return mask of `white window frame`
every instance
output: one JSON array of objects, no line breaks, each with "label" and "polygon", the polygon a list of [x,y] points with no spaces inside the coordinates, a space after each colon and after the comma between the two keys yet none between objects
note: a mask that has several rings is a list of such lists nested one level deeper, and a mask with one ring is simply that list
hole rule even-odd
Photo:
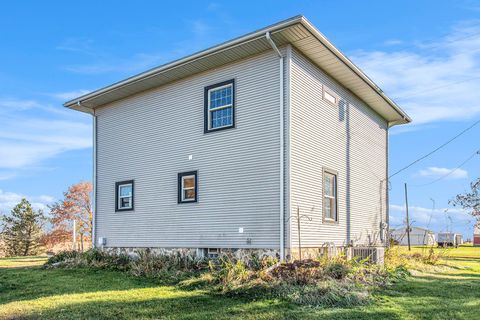
[{"label": "white window frame", "polygon": [[[323,214],[323,220],[326,222],[334,223],[338,223],[339,218],[338,215],[338,173],[335,171],[327,169],[323,169],[322,180],[322,200],[323,204],[322,208]],[[327,174],[333,176],[334,180],[333,196],[329,195],[326,194],[325,189],[325,178]],[[325,199],[333,199],[334,207],[334,217],[327,217],[326,213],[326,205],[325,207],[326,202]]]},{"label": "white window frame", "polygon": [[[233,83],[229,83],[224,85],[216,87],[211,88],[207,90],[208,102],[207,106],[208,116],[207,114],[208,120],[208,130],[215,130],[230,127],[232,127],[234,123],[234,114],[233,116],[234,108],[234,87]],[[231,103],[218,107],[212,109],[210,108],[211,98],[211,94],[210,96],[211,91],[222,90],[220,89],[228,88],[226,87],[231,87],[232,96],[231,99]],[[217,127],[212,127],[212,113],[215,111],[221,110],[227,108],[231,108],[232,112],[232,123],[230,124]]]},{"label": "white window frame", "polygon": [[[339,102],[339,96],[335,93],[329,88],[324,85],[323,87],[323,91],[322,96],[323,100],[330,104],[330,105],[337,106],[338,106]],[[329,97],[333,99],[335,101],[331,101],[331,99],[329,99]]]},{"label": "white window frame", "polygon": [[[118,210],[125,210],[132,209],[133,207],[133,184],[131,183],[126,183],[124,184],[120,184],[119,183],[117,193],[118,191],[118,200],[117,207],[118,205]],[[121,193],[121,188],[128,186],[130,187],[130,194],[126,196],[122,196]],[[126,207],[122,206],[122,201],[120,201],[124,198],[130,198],[129,205],[130,206]]]},{"label": "white window frame", "polygon": [[[193,190],[196,191],[196,183],[197,185],[196,177],[193,173],[192,175],[186,175],[181,177],[181,201],[184,202],[190,202],[195,201],[197,196],[195,191],[195,195],[193,199],[189,199],[185,198],[185,191],[189,190]],[[184,184],[185,179],[187,179],[188,178],[193,178],[194,180],[194,186],[192,187],[185,187]]]}]

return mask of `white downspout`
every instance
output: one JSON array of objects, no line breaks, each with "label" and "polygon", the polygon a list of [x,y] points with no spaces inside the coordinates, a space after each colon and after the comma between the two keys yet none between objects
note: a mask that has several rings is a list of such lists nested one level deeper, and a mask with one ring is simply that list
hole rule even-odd
[{"label": "white downspout", "polygon": [[[92,157],[93,170],[92,183],[93,187],[92,196],[92,234],[91,236],[92,248],[96,247],[95,229],[96,225],[96,201],[97,191],[96,193],[97,185],[97,158],[96,154],[97,144],[97,117],[95,113],[95,109],[93,109],[92,114],[93,118],[92,127]],[[78,101],[77,104],[79,107],[83,107],[80,101]]]},{"label": "white downspout", "polygon": [[282,54],[270,36],[270,32],[266,32],[265,36],[267,40],[270,44],[279,57],[279,64],[280,86],[280,106],[279,110],[280,116],[280,217],[279,215],[280,223],[280,260],[283,261],[285,260],[285,243],[284,245],[285,237],[284,210],[284,184],[285,180],[284,175],[284,112],[284,59]]}]

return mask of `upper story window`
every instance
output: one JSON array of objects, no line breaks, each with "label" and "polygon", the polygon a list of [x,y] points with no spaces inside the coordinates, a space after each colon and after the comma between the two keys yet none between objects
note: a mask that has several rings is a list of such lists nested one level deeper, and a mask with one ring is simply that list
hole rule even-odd
[{"label": "upper story window", "polygon": [[235,123],[234,115],[235,99],[235,92],[234,79],[216,84],[205,88],[205,126],[204,131],[207,132],[234,127]]},{"label": "upper story window", "polygon": [[178,203],[197,202],[197,171],[190,172],[178,173]]},{"label": "upper story window", "polygon": [[323,206],[324,220],[330,222],[338,222],[337,193],[337,175],[334,171],[324,170],[323,175],[323,186],[324,184],[323,193]]},{"label": "upper story window", "polygon": [[124,211],[133,210],[134,206],[134,184],[132,179],[128,181],[116,182],[116,211]]},{"label": "upper story window", "polygon": [[339,98],[335,93],[325,86],[323,86],[323,99],[329,103],[335,106],[337,106],[339,101]]}]

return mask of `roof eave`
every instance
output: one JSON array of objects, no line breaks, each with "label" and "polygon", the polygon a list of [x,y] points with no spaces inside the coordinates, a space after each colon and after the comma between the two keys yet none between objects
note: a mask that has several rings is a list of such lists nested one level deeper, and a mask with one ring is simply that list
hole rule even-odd
[{"label": "roof eave", "polygon": [[328,38],[324,35],[312,24],[308,21],[305,17],[301,16],[301,21],[304,26],[324,45],[330,50],[348,66],[353,71],[385,100],[402,118],[394,121],[394,125],[404,123],[408,123],[413,120],[391,99],[382,91],[378,85],[372,80],[358,67],[336,47],[333,44]]},{"label": "roof eave", "polygon": [[273,33],[296,24],[300,24],[304,27],[325,47],[373,90],[398,114],[398,118],[388,120],[389,127],[400,124],[405,124],[412,121],[410,117],[391,99],[359,68],[338,49],[314,26],[303,16],[299,15],[291,18],[242,36],[174,61],[151,69],[139,74],[71,100],[64,103],[65,107],[71,108],[79,111],[91,113],[92,109],[98,106],[94,104],[89,106],[88,101],[108,93],[149,78],[180,66],[185,65],[194,61],[239,45],[243,43],[264,37],[267,32]]}]

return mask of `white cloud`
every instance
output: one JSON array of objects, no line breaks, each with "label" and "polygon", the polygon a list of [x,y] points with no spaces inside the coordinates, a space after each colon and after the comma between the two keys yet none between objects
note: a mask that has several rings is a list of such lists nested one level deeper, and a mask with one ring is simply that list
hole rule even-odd
[{"label": "white cloud", "polygon": [[423,124],[438,121],[466,120],[480,116],[480,73],[480,28],[478,24],[464,23],[454,26],[449,34],[435,43],[423,44],[411,44],[408,48],[386,51],[361,51],[351,54],[352,60],[356,63],[412,116],[415,124]]},{"label": "white cloud", "polygon": [[37,102],[33,100],[26,100],[4,97],[5,98],[0,98],[0,111],[22,111],[34,108],[38,108],[42,106]]},{"label": "white cloud", "polygon": [[399,45],[405,43],[401,40],[397,39],[389,39],[391,40],[387,40],[383,43],[388,46],[392,46]]},{"label": "white cloud", "polygon": [[87,148],[91,147],[91,125],[86,116],[79,113],[73,115],[72,111],[59,106],[55,107],[30,99],[6,98],[0,98],[0,180],[6,180],[15,177],[19,170],[25,170],[37,165],[45,160],[67,151]]},{"label": "white cloud", "polygon": [[156,54],[139,53],[127,58],[117,58],[111,57],[107,58],[97,59],[98,61],[89,64],[79,65],[70,65],[63,68],[68,71],[83,74],[99,74],[119,72],[126,73],[131,73],[143,71],[159,64],[163,61],[164,55]]},{"label": "white cloud", "polygon": [[90,92],[92,90],[85,90],[79,89],[81,90],[77,90],[62,92],[52,93],[48,95],[56,99],[64,101],[68,101],[86,94]]},{"label": "white cloud", "polygon": [[447,179],[463,179],[468,177],[468,173],[466,170],[459,168],[454,168],[452,169],[440,167],[430,167],[421,170],[416,174],[421,177],[438,178],[444,177]]},{"label": "white cloud", "polygon": [[32,205],[33,208],[37,210],[40,209],[45,211],[49,210],[47,206],[55,201],[55,198],[47,195],[35,196],[30,197],[16,193],[12,192],[6,192],[0,189],[0,214],[9,214],[13,207],[14,207],[20,202],[22,198],[26,198]]},{"label": "white cloud", "polygon": [[7,118],[0,120],[0,168],[12,169],[15,168],[22,168],[33,165],[39,162],[57,155],[62,152],[87,148],[91,146],[91,128],[89,124],[64,120],[28,119]]}]

